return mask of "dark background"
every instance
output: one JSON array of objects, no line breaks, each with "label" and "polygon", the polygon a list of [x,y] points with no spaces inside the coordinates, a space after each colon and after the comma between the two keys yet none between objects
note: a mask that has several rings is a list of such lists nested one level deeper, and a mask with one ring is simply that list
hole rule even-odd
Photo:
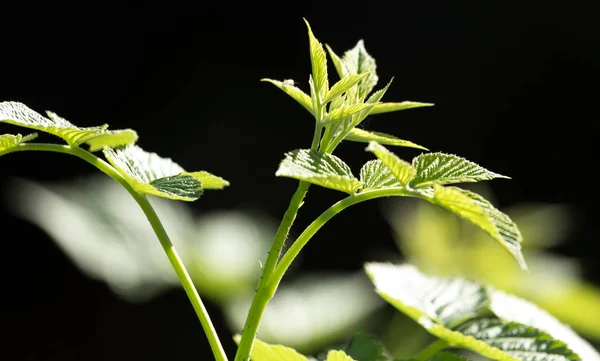
[{"label": "dark background", "polygon": [[[300,106],[260,78],[293,79],[305,90],[310,68],[307,36],[302,17],[308,18],[318,39],[341,54],[362,38],[377,62],[381,87],[394,75],[395,80],[384,101],[410,100],[436,103],[435,107],[381,115],[369,120],[366,128],[394,134],[432,149],[458,154],[514,179],[491,182],[500,207],[524,201],[556,202],[574,205],[579,212],[578,226],[568,244],[555,251],[581,259],[587,279],[600,284],[598,267],[596,159],[600,49],[599,4],[579,1],[547,2],[504,1],[494,5],[489,2],[363,2],[351,5],[340,1],[328,3],[243,4],[232,2],[191,6],[170,2],[141,6],[88,2],[79,5],[29,4],[3,8],[0,100],[21,101],[37,111],[51,110],[82,127],[109,123],[113,129],[134,127],[140,135],[139,146],[175,160],[187,169],[205,169],[227,178],[233,185],[225,191],[209,193],[193,206],[199,211],[219,208],[260,207],[278,219],[283,213],[297,182],[273,176],[284,151],[309,146],[313,122]],[[116,299],[104,285],[85,278],[42,231],[0,209],[3,229],[3,244],[1,325],[3,332],[2,358],[14,360],[126,360],[182,360],[210,353],[183,292],[171,292],[147,304],[133,305]],[[322,263],[342,248],[347,255],[329,268],[359,270],[365,252],[375,247],[394,249],[390,231],[375,201],[352,208],[319,232],[317,242],[306,248],[303,269],[322,269]],[[57,181],[97,172],[84,162],[56,154],[27,154],[4,156],[0,161],[0,186],[14,176],[35,180]],[[338,193],[313,187],[296,224],[301,228],[339,197]],[[336,153],[357,171],[370,156],[361,144],[344,143]],[[231,356],[234,348],[215,308],[211,307]],[[400,148],[397,153],[410,160],[418,151]],[[18,255],[27,253],[29,263],[21,264]],[[3,134],[16,129],[2,124]],[[369,236],[360,232],[369,225]]]}]

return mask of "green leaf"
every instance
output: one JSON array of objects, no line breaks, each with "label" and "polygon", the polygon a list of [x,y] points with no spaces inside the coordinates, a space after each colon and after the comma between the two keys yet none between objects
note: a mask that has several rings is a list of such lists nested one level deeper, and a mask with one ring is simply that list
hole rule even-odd
[{"label": "green leaf", "polygon": [[309,23],[305,18],[304,20],[308,29],[309,37],[309,41],[310,55],[312,67],[312,76],[316,93],[321,101],[326,95],[329,90],[328,83],[327,66],[326,53],[321,43],[316,38],[313,33]]},{"label": "green leaf", "polygon": [[400,187],[401,185],[397,178],[392,174],[390,170],[380,159],[369,161],[362,166],[360,173],[360,180],[363,185],[363,190],[372,189],[376,189],[386,187]]},{"label": "green leaf", "polygon": [[277,87],[283,91],[295,100],[300,104],[307,110],[312,114],[313,113],[312,102],[310,96],[305,93],[301,90],[293,85],[285,82],[265,78],[260,80],[262,81],[269,82]]},{"label": "green leaf", "polygon": [[457,328],[457,331],[467,336],[470,336],[482,341],[493,347],[505,352],[518,360],[529,361],[578,361],[582,359],[562,342],[554,339],[549,335],[536,328],[518,323],[510,322],[505,322],[496,318],[484,318],[470,321]]},{"label": "green leaf", "polygon": [[[272,345],[257,339],[256,339],[253,346],[250,357],[251,361],[309,361],[308,358],[299,353],[292,348],[280,345]],[[238,344],[239,344],[241,337],[237,334],[233,340]]]},{"label": "green leaf", "polygon": [[346,92],[357,84],[370,73],[363,73],[361,74],[357,74],[348,76],[343,78],[332,86],[327,95],[323,101],[323,105],[331,101],[335,98]]},{"label": "green leaf", "polygon": [[[501,319],[507,322],[515,322],[532,326],[548,334],[555,339],[565,342],[568,347],[580,356],[582,360],[589,361],[600,361],[600,353],[596,350],[586,341],[578,335],[569,327],[563,324],[553,316],[536,305],[519,297],[496,290],[491,293],[491,299],[490,310]],[[562,360],[560,357],[556,360]]]},{"label": "green leaf", "polygon": [[300,149],[286,153],[284,159],[280,164],[275,176],[281,176],[288,177],[312,183],[324,187],[348,193],[353,195],[361,186],[360,181],[354,177],[348,165],[339,158],[333,155],[308,149]]},{"label": "green leaf", "polygon": [[492,172],[474,163],[456,155],[440,153],[426,153],[418,156],[413,159],[412,164],[416,171],[416,176],[411,182],[411,186],[416,187],[430,186],[434,183],[439,184],[462,183],[467,182],[475,182],[494,179],[495,178],[509,178],[509,177]]},{"label": "green leaf", "polygon": [[104,154],[109,161],[135,190],[140,193],[153,195],[165,198],[186,201],[193,201],[199,198],[203,193],[204,188],[202,182],[203,180],[207,182],[210,189],[220,189],[230,184],[223,179],[206,172],[196,172],[188,173],[179,165],[168,158],[162,158],[155,153],[150,153],[135,145],[116,149],[104,148]]},{"label": "green leaf", "polygon": [[96,151],[101,149],[105,146],[114,147],[132,144],[138,139],[137,133],[130,129],[111,131],[107,130],[108,125],[93,127],[81,128],[76,126],[52,112],[48,111],[47,114],[49,118],[45,117],[29,108],[24,104],[16,102],[2,102],[0,105],[0,122],[3,122],[15,125],[46,132],[59,137],[66,141],[70,146],[78,146],[85,143],[89,145],[91,151]]},{"label": "green leaf", "polygon": [[355,47],[345,52],[343,58],[341,59],[341,63],[344,73],[349,75],[360,74],[367,72],[370,73],[359,84],[359,97],[363,99],[370,93],[378,81],[378,77],[376,73],[376,63],[374,58],[368,54],[364,46],[364,40],[359,40]]},{"label": "green leaf", "polygon": [[409,109],[422,107],[426,107],[433,106],[433,103],[425,103],[409,101],[404,101],[402,102],[379,103],[371,110],[370,114],[378,114],[392,112]]},{"label": "green leaf", "polygon": [[402,186],[406,186],[411,181],[415,175],[415,169],[407,162],[399,158],[393,153],[386,149],[385,147],[374,141],[370,141],[366,150],[373,153],[389,168],[392,173],[398,180]]},{"label": "green leaf", "polygon": [[340,79],[342,79],[348,75],[344,73],[344,72],[340,57],[333,51],[329,45],[325,44],[326,47],[330,55],[330,57],[332,61]]},{"label": "green leaf", "polygon": [[517,226],[508,216],[497,209],[488,201],[479,195],[475,193],[456,187],[445,187],[437,184],[433,184],[433,197],[421,197],[421,198],[438,205],[469,221],[480,228],[491,236],[501,244],[515,259],[522,269],[527,269],[526,263],[521,251],[522,236]]},{"label": "green leaf", "polygon": [[437,353],[432,357],[427,360],[430,361],[466,361],[468,360],[460,356],[446,351],[442,351]]},{"label": "green leaf", "polygon": [[9,134],[0,135],[0,155],[7,153],[11,148],[15,148],[20,144],[34,139],[37,137],[37,133],[34,133],[24,136],[20,134],[15,135]]},{"label": "green leaf", "polygon": [[353,128],[348,134],[345,139],[351,141],[359,142],[363,142],[367,143],[371,141],[375,141],[382,145],[386,145],[408,147],[420,149],[427,150],[427,148],[405,140],[400,139],[394,136],[379,132],[371,132],[363,130],[359,128]]},{"label": "green leaf", "polygon": [[347,355],[344,351],[340,350],[331,350],[327,353],[327,357],[325,361],[356,361],[351,357]]},{"label": "green leaf", "polygon": [[423,274],[413,265],[395,265],[387,263],[366,263],[365,268],[367,273],[376,287],[376,291],[385,299],[395,307],[413,319],[417,321],[424,316],[432,321],[449,328],[454,327],[467,320],[479,315],[489,304],[489,292],[487,287],[458,278],[435,277]]},{"label": "green leaf", "polygon": [[415,267],[411,265],[394,265],[387,263],[366,263],[365,268],[366,272],[376,287],[376,292],[393,306],[417,322],[430,333],[439,338],[446,341],[451,345],[470,349],[494,360],[511,361],[520,361],[502,351],[474,338],[451,329],[462,323],[479,315],[486,310],[489,300],[489,288],[458,278],[448,278],[429,276],[422,273]]},{"label": "green leaf", "polygon": [[323,123],[328,123],[340,119],[348,117],[363,111],[367,111],[374,106],[373,104],[365,103],[358,103],[356,104],[347,105],[339,108],[335,109],[326,115],[323,120]]},{"label": "green leaf", "polygon": [[390,361],[393,359],[381,342],[363,333],[357,333],[352,339],[349,344],[345,349],[345,353],[357,361]]}]

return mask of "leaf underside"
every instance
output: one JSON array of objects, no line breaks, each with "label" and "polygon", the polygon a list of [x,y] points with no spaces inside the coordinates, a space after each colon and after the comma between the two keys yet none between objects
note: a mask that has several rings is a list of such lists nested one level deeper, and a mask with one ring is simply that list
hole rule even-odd
[{"label": "leaf underside", "polygon": [[106,147],[114,147],[132,144],[138,139],[137,133],[131,129],[117,130],[108,130],[108,125],[82,128],[76,126],[52,112],[48,111],[47,114],[49,118],[45,117],[29,108],[22,103],[9,101],[0,103],[0,122],[4,122],[10,124],[41,131],[54,135],[63,139],[71,146],[79,146],[82,144],[87,144],[90,151],[96,151]]},{"label": "leaf underside", "polygon": [[37,133],[33,133],[25,136],[23,136],[20,134],[12,135],[14,134],[8,134],[0,135],[0,155],[2,155],[21,144],[34,139],[37,137]]},{"label": "leaf underside", "polygon": [[363,190],[383,188],[386,187],[400,187],[401,185],[397,178],[392,173],[389,169],[379,158],[375,160],[371,160],[364,164],[360,171],[360,180],[363,185]]},{"label": "leaf underside", "polygon": [[109,161],[135,190],[140,193],[153,195],[165,198],[186,201],[194,201],[202,195],[204,189],[202,180],[207,178],[210,189],[221,189],[229,184],[223,179],[206,172],[196,172],[188,173],[179,165],[168,158],[162,158],[155,153],[147,152],[135,144],[126,147],[116,149],[104,148],[104,154]]}]

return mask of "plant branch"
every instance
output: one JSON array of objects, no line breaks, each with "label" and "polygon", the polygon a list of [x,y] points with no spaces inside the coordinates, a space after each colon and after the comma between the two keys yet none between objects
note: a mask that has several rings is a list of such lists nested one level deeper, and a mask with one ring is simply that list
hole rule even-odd
[{"label": "plant branch", "polygon": [[207,337],[216,361],[227,361],[227,357],[206,309],[199,294],[196,289],[191,278],[154,209],[146,196],[134,190],[115,168],[103,160],[93,154],[78,147],[73,147],[65,145],[37,143],[25,143],[11,149],[6,153],[21,151],[44,151],[60,153],[76,156],[86,161],[118,182],[129,192],[139,205],[146,216],[162,246],[186,293],[200,321],[204,331]]},{"label": "plant branch", "polygon": [[429,345],[423,350],[417,354],[410,358],[413,361],[424,361],[428,360],[433,356],[448,346],[448,342],[444,340],[438,339]]}]

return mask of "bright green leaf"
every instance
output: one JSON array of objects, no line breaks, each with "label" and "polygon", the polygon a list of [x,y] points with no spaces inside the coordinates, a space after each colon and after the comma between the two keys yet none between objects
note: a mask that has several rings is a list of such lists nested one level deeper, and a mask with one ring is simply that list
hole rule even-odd
[{"label": "bright green leaf", "polygon": [[475,182],[497,178],[510,178],[505,176],[492,172],[474,163],[456,155],[440,153],[426,153],[418,156],[413,159],[412,164],[416,171],[416,176],[411,182],[411,186],[416,187],[430,186],[434,183],[439,184],[462,183],[467,182]]},{"label": "bright green leaf", "polygon": [[24,104],[16,102],[2,102],[0,105],[0,122],[3,122],[15,125],[46,132],[59,137],[66,141],[70,146],[77,146],[86,143],[90,146],[90,151],[96,151],[101,149],[105,146],[114,147],[132,144],[138,139],[137,133],[130,129],[111,131],[107,130],[108,125],[93,127],[81,128],[76,126],[52,112],[47,112],[48,118],[45,117],[29,108]]},{"label": "bright green leaf", "polygon": [[374,141],[370,141],[366,150],[373,153],[389,168],[392,173],[398,180],[402,186],[406,186],[411,181],[415,175],[415,170],[412,165],[396,156],[396,155],[385,148],[385,147]]},{"label": "bright green leaf", "polygon": [[378,114],[392,112],[409,109],[423,107],[427,107],[435,105],[431,103],[425,103],[409,101],[402,101],[404,102],[381,103],[377,104],[371,111],[370,114]]},{"label": "bright green leaf", "polygon": [[578,361],[582,359],[562,342],[554,339],[549,335],[536,328],[513,322],[506,322],[496,318],[483,318],[470,321],[458,327],[456,331],[468,336],[473,337],[486,343],[493,347],[503,351],[519,360],[526,361]]},{"label": "bright green leaf", "polygon": [[496,240],[514,257],[521,268],[526,270],[527,266],[521,251],[522,236],[517,226],[508,216],[497,209],[488,201],[476,193],[455,187],[445,187],[437,184],[433,184],[433,197],[423,197],[421,198],[440,206],[473,223],[491,236]]},{"label": "bright green leaf", "polygon": [[[499,318],[508,322],[515,322],[532,326],[542,331],[547,333],[555,339],[565,342],[568,347],[580,356],[582,360],[589,361],[600,361],[600,353],[596,350],[586,341],[578,335],[569,327],[563,324],[553,316],[544,310],[540,309],[537,305],[513,295],[508,294],[501,291],[496,290],[491,293],[491,299],[490,310]],[[563,360],[558,357],[557,360]]]},{"label": "bright green leaf", "polygon": [[390,361],[393,359],[381,342],[363,333],[357,333],[352,339],[349,344],[345,349],[345,353],[357,361]]},{"label": "bright green leaf", "polygon": [[392,174],[390,170],[380,159],[369,161],[362,166],[360,173],[360,180],[363,185],[363,190],[370,189],[376,189],[386,187],[400,187],[401,185],[397,178]]},{"label": "bright green leaf", "polygon": [[359,84],[359,97],[363,99],[370,93],[378,81],[378,77],[376,73],[376,63],[374,58],[368,54],[364,46],[364,40],[359,40],[355,47],[345,52],[343,57],[341,60],[341,64],[345,74],[353,75],[356,74],[361,74],[366,72],[370,73]]},{"label": "bright green leaf", "polygon": [[340,119],[348,117],[363,111],[367,111],[373,107],[373,104],[365,103],[359,103],[355,104],[348,105],[335,109],[325,116],[322,123],[328,123]]},{"label": "bright green leaf", "polygon": [[[308,358],[299,353],[292,348],[280,345],[272,345],[257,339],[254,342],[250,358],[253,361],[309,361]],[[241,338],[238,334],[233,340],[238,344]]]},{"label": "bright green leaf", "polygon": [[320,42],[316,38],[313,33],[309,23],[305,18],[304,20],[308,29],[309,37],[309,41],[310,55],[312,67],[312,73],[315,90],[321,100],[325,97],[329,89],[328,84],[327,63],[325,50]]},{"label": "bright green leaf", "polygon": [[326,47],[329,53],[335,68],[339,76],[341,80],[342,79],[348,75],[344,73],[344,71],[343,66],[342,66],[340,57],[333,51],[329,45],[325,44]]},{"label": "bright green leaf", "polygon": [[24,136],[20,134],[15,135],[9,134],[0,135],[0,155],[7,153],[11,148],[15,148],[20,144],[34,139],[37,137],[37,133],[34,133]]},{"label": "bright green leaf", "polygon": [[357,84],[370,73],[364,73],[358,74],[348,76],[343,78],[332,86],[327,95],[323,101],[324,104],[330,101],[344,93]]},{"label": "bright green leaf", "polygon": [[155,153],[147,152],[134,144],[126,147],[116,149],[104,148],[104,154],[109,161],[135,190],[140,193],[153,195],[165,198],[186,201],[193,201],[199,198],[203,193],[202,181],[206,180],[211,189],[220,189],[228,184],[228,182],[207,172],[198,172],[188,173],[179,165],[168,158],[162,158]]},{"label": "bright green leaf", "polygon": [[483,313],[489,303],[489,288],[458,278],[448,278],[425,275],[412,265],[395,265],[387,263],[367,263],[364,268],[374,284],[378,294],[396,308],[417,322],[430,333],[454,346],[467,348],[494,360],[511,361],[520,361],[502,351],[474,338],[453,330],[452,328]]},{"label": "bright green leaf", "polygon": [[381,100],[391,85],[394,79],[392,76],[392,79],[387,83],[385,87],[372,93],[367,100],[367,103],[373,103],[386,104],[384,103],[380,103]]},{"label": "bright green leaf", "polygon": [[351,357],[347,355],[344,351],[340,350],[331,350],[327,353],[327,357],[325,361],[356,361]]},{"label": "bright green leaf", "polygon": [[286,153],[284,159],[280,164],[275,176],[283,176],[305,181],[324,187],[348,193],[353,195],[361,186],[360,181],[354,177],[348,165],[339,158],[333,155],[308,149],[301,149]]},{"label": "bright green leaf", "polygon": [[262,81],[269,82],[277,87],[283,91],[300,104],[307,110],[312,114],[313,113],[312,102],[310,96],[305,93],[301,90],[293,85],[285,82],[265,78],[260,80]]},{"label": "bright green leaf", "polygon": [[423,274],[415,267],[411,265],[396,265],[385,263],[367,263],[365,269],[375,286],[378,293],[394,306],[407,315],[417,321],[424,316],[433,321],[449,328],[455,327],[459,324],[480,314],[489,304],[488,288],[459,278],[436,277]]},{"label": "bright green leaf", "polygon": [[363,142],[367,143],[371,141],[375,141],[382,145],[386,145],[408,147],[420,149],[427,150],[427,148],[405,140],[400,139],[394,136],[379,132],[371,132],[358,128],[353,128],[348,134],[345,139],[350,141]]}]

